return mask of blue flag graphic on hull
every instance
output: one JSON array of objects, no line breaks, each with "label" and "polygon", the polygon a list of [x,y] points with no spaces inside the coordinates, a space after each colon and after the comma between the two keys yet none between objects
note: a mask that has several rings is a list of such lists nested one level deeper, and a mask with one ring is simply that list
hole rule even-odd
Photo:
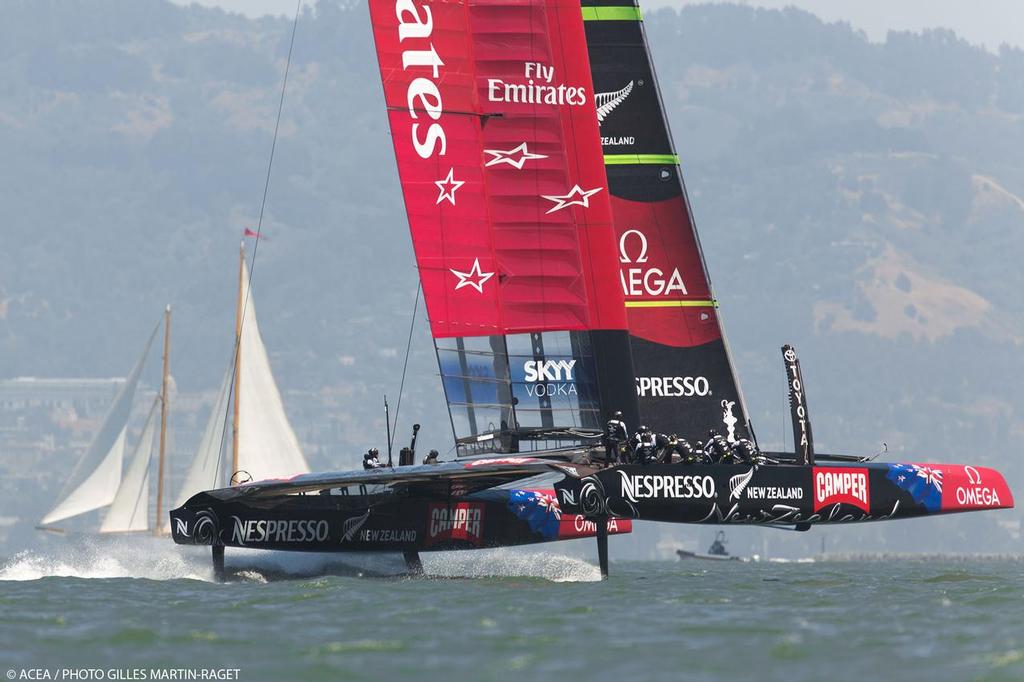
[{"label": "blue flag graphic on hull", "polygon": [[942,495],[942,471],[932,468],[910,464],[890,464],[887,478],[900,488],[910,493],[915,502],[922,504],[931,514],[941,511]]},{"label": "blue flag graphic on hull", "polygon": [[559,534],[561,511],[556,500],[553,496],[534,491],[518,490],[511,490],[509,498],[509,508],[519,519],[527,521],[532,531],[539,533],[546,539],[556,539]]}]

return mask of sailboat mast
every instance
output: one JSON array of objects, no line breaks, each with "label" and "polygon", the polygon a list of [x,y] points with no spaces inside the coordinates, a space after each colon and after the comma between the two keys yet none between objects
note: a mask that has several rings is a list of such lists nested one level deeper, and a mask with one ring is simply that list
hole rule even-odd
[{"label": "sailboat mast", "polygon": [[244,267],[245,257],[244,242],[241,243],[239,253],[238,286],[238,293],[236,313],[236,340],[234,373],[233,428],[231,477],[239,470],[239,420],[241,352],[241,337],[243,314],[245,285],[244,276]]},{"label": "sailboat mast", "polygon": [[171,307],[168,303],[165,309],[165,318],[164,322],[165,328],[162,364],[162,371],[160,423],[157,494],[156,505],[156,517],[154,525],[154,535],[159,535],[162,528],[162,517],[164,486],[164,474],[165,466],[168,408],[169,359],[170,347],[171,313]]}]

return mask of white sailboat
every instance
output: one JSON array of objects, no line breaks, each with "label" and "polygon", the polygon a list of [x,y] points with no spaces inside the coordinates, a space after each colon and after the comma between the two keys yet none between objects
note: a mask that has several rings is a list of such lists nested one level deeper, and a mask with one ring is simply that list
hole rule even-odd
[{"label": "white sailboat", "polygon": [[[225,485],[225,479],[235,481],[237,473],[245,480],[257,480],[290,476],[309,472],[309,467],[285,412],[282,399],[271,369],[267,352],[258,326],[243,245],[240,250],[236,320],[236,351],[225,373],[195,456],[192,461],[177,500],[178,507],[195,493]],[[226,462],[225,445],[229,406],[232,411],[232,437],[230,463]]]},{"label": "white sailboat", "polygon": [[[286,414],[258,326],[243,247],[240,251],[236,321],[236,350],[226,370],[198,447],[176,499],[179,506],[195,493],[225,485],[239,474],[245,481],[283,477],[309,472],[309,468]],[[139,440],[132,451],[127,470],[123,472],[128,424],[140,375],[159,326],[153,332],[143,352],[114,401],[94,439],[72,473],[56,503],[40,523],[39,529],[62,532],[52,524],[105,507],[109,508],[99,528],[99,533],[138,533],[152,529],[155,536],[167,533],[164,513],[171,311],[168,305],[164,319],[163,378],[161,392],[149,412]],[[150,469],[158,420],[159,424],[159,449],[154,522],[150,518]],[[229,409],[232,409],[232,439],[230,461],[224,452]]]},{"label": "white sailboat", "polygon": [[164,525],[161,521],[163,497],[168,403],[169,353],[171,309],[168,305],[161,323],[164,327],[163,374],[161,391],[149,412],[139,440],[132,453],[127,472],[123,473],[123,463],[127,437],[127,427],[141,373],[160,325],[155,328],[142,353],[108,411],[99,430],[73,471],[55,505],[41,520],[39,529],[63,532],[53,524],[105,507],[110,507],[98,529],[102,533],[144,532],[150,529],[149,509],[150,481],[149,471],[157,426],[156,412],[160,406],[159,467],[157,493],[156,523],[152,526],[155,534],[159,534]]}]

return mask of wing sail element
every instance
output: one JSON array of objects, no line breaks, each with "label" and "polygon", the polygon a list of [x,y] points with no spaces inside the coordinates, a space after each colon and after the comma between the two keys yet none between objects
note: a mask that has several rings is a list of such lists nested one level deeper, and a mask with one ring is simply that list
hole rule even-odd
[{"label": "wing sail element", "polygon": [[602,155],[580,4],[567,0],[370,0],[370,11],[396,157],[416,258],[455,432],[461,453],[483,451],[516,452],[524,440],[575,441],[566,430],[595,429],[608,408],[635,413],[635,391],[629,356],[624,297],[616,279],[617,246]]},{"label": "wing sail element", "polygon": [[709,428],[717,429],[731,441],[749,436],[747,412],[732,364],[703,255],[646,42],[641,13],[635,0],[582,0],[593,83],[597,94],[598,115],[618,248],[619,277],[625,299],[641,421],[658,431],[673,432],[692,440],[705,438]]}]

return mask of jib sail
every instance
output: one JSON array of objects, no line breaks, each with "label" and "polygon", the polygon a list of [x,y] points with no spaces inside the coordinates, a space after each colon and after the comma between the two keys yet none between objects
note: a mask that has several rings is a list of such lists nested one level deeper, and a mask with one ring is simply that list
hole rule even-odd
[{"label": "jib sail", "polygon": [[702,439],[712,427],[731,440],[749,436],[747,413],[730,358],[680,170],[648,50],[639,6],[628,0],[583,0],[582,4],[604,159],[606,165],[617,242],[620,283],[625,298],[641,420],[656,431],[673,432],[690,439]]},{"label": "jib sail", "polygon": [[616,277],[618,251],[601,148],[580,5],[569,0],[370,0],[370,10],[392,135],[416,257],[459,451],[513,451],[573,442],[598,430],[607,410],[618,409],[636,416],[636,400],[623,295]]}]

